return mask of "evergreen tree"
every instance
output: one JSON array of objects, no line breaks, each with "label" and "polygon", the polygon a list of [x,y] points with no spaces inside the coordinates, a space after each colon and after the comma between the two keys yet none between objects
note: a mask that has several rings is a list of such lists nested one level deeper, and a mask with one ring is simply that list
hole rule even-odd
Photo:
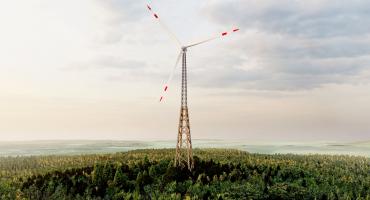
[{"label": "evergreen tree", "polygon": [[115,169],[113,165],[112,163],[111,165],[111,163],[107,161],[104,166],[103,174],[104,178],[105,181],[112,180],[113,180],[115,173]]},{"label": "evergreen tree", "polygon": [[114,182],[115,185],[121,188],[125,188],[127,186],[128,182],[128,180],[129,180],[127,175],[123,172],[122,168],[120,167],[121,166],[117,167],[113,182]]}]

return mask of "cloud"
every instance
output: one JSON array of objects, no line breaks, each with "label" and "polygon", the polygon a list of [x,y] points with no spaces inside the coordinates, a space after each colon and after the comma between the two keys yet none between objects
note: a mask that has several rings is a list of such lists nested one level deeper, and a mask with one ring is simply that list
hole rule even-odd
[{"label": "cloud", "polygon": [[276,32],[286,34],[310,37],[330,37],[348,35],[365,35],[369,33],[370,29],[370,2],[363,0],[348,1],[344,0],[320,0],[307,1],[285,0],[278,1],[270,0],[258,1],[260,0],[227,0],[225,1],[217,1],[209,8],[209,16],[213,19],[221,23],[238,23],[244,28],[254,28],[270,32]]},{"label": "cloud", "polygon": [[109,0],[101,1],[97,0],[97,3],[99,3],[107,9],[108,9],[115,12],[117,16],[119,16],[115,22],[119,24],[125,22],[137,22],[144,17],[146,13],[145,6],[146,4],[144,0]]},{"label": "cloud", "polygon": [[[83,0],[78,7],[89,6],[94,8],[89,11],[94,12],[93,15],[85,16],[81,12],[79,16],[73,15],[77,21],[78,19],[83,18],[88,21],[87,23],[89,27],[94,28],[98,25],[104,26],[98,29],[91,30],[92,34],[94,34],[94,42],[98,44],[95,45],[104,45],[115,44],[121,41],[127,35],[127,31],[123,31],[126,29],[135,29],[145,15],[145,1],[141,0],[95,0],[89,1]],[[70,2],[63,3],[59,3],[64,6],[68,5],[68,9],[74,5]],[[81,24],[81,27],[85,26],[85,24]],[[50,4],[55,4],[54,2]]]},{"label": "cloud", "polygon": [[[205,7],[204,13],[210,20],[220,25],[231,24],[239,24],[242,31],[220,45],[216,44],[218,48],[206,47],[208,51],[200,51],[193,58],[190,51],[190,65],[194,65],[189,72],[193,83],[199,87],[216,88],[232,86],[240,89],[279,90],[304,90],[318,88],[330,83],[351,83],[355,77],[361,76],[368,67],[370,52],[370,38],[367,13],[367,1],[356,1],[349,3],[345,1],[335,2],[329,0],[304,2],[291,0],[275,1],[270,0],[264,1],[245,0],[227,1],[214,0]],[[135,80],[135,78],[148,82],[165,80],[175,57],[166,56],[173,49],[163,45],[162,37],[171,42],[170,38],[155,29],[160,27],[153,22],[145,7],[145,2],[130,0],[121,1],[115,0],[96,1],[107,14],[102,23],[104,30],[97,31],[95,44],[98,50],[92,58],[75,63],[68,68],[85,69],[103,71],[107,80]],[[159,47],[164,50],[157,51]]]},{"label": "cloud", "polygon": [[[205,15],[218,24],[239,24],[242,32],[234,38],[231,45],[217,51],[212,51],[214,55],[226,55],[229,59],[217,58],[218,62],[211,65],[213,67],[204,67],[213,55],[209,54],[199,65],[202,74],[213,74],[207,78],[200,80],[197,84],[203,87],[225,87],[230,86],[248,89],[275,90],[304,90],[316,88],[333,83],[337,84],[352,83],[355,77],[360,77],[369,69],[370,53],[370,2],[359,0],[349,2],[344,0],[336,1],[329,0],[317,1],[298,1],[292,0],[274,1],[270,0],[262,1],[253,0],[221,1],[215,0],[205,8]],[[193,76],[200,76],[196,72]],[[366,78],[360,80],[367,82]]]},{"label": "cloud", "polygon": [[66,70],[77,70],[79,71],[99,69],[102,70],[106,69],[127,70],[141,70],[148,66],[147,65],[144,61],[140,60],[127,59],[127,58],[115,56],[106,56],[102,55],[93,59],[92,59],[85,63],[76,63],[70,66],[61,69]]},{"label": "cloud", "polygon": [[[370,59],[370,55],[366,56],[342,57],[330,57],[326,58],[310,56],[300,56],[294,57],[294,54],[301,54],[299,53],[291,53],[291,55],[284,55],[288,53],[282,50],[279,52],[269,52],[268,54],[256,55],[251,52],[251,57],[244,57],[240,54],[235,53],[231,54],[216,53],[216,55],[226,55],[227,59],[218,57],[215,59],[207,56],[204,60],[200,60],[196,67],[202,69],[190,73],[190,77],[194,76],[193,80],[195,84],[201,87],[215,87],[219,88],[230,87],[245,89],[276,90],[304,90],[318,88],[328,84],[340,84],[351,83],[355,77],[359,76],[369,68]],[[215,63],[206,61],[211,59],[216,60]],[[360,80],[364,82],[369,81],[365,79]],[[236,59],[230,62],[234,58]]]}]

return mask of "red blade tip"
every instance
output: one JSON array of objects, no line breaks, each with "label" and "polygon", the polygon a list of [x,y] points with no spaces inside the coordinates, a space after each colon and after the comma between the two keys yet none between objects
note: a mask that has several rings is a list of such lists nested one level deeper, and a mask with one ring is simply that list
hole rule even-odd
[{"label": "red blade tip", "polygon": [[223,32],[222,35],[223,36],[227,35],[227,32]]},{"label": "red blade tip", "polygon": [[148,4],[147,7],[149,10],[152,10],[150,6]]},{"label": "red blade tip", "polygon": [[163,98],[163,96],[161,96],[159,101],[161,102]]},{"label": "red blade tip", "polygon": [[237,28],[232,31],[234,32],[239,31],[239,28]]},{"label": "red blade tip", "polygon": [[159,18],[157,14],[154,14],[155,19],[156,18]]},{"label": "red blade tip", "polygon": [[169,86],[165,86],[164,91],[167,91],[168,87]]}]

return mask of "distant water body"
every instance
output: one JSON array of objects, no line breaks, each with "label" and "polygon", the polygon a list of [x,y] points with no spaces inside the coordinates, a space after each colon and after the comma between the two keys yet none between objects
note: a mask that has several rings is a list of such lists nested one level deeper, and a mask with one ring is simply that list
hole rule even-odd
[{"label": "distant water body", "polygon": [[[70,155],[87,154],[106,153],[123,152],[131,150],[140,149],[175,148],[175,141],[131,141],[99,140],[57,140],[53,141],[38,141],[0,142],[0,156],[22,156],[45,155]],[[349,155],[370,157],[370,141],[349,143],[286,143],[252,143],[247,141],[213,140],[193,140],[193,148],[228,148],[244,150],[252,153],[271,154],[319,154],[342,155]]]}]

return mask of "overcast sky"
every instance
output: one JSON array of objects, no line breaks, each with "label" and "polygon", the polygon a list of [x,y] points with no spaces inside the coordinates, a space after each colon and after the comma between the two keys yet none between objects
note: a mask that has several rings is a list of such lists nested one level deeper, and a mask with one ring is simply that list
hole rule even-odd
[{"label": "overcast sky", "polygon": [[[243,139],[254,141],[351,141],[370,140],[370,0],[312,0],[308,1],[288,0],[182,0],[160,0],[150,2],[153,8],[184,44],[206,38],[238,26],[241,31],[229,36],[188,50],[189,88],[189,103],[192,138]],[[180,101],[180,67],[175,75],[164,103],[158,102],[165,81],[176,59],[179,49],[147,10],[144,0],[3,0],[0,4],[0,140],[78,139],[176,139]]]}]

